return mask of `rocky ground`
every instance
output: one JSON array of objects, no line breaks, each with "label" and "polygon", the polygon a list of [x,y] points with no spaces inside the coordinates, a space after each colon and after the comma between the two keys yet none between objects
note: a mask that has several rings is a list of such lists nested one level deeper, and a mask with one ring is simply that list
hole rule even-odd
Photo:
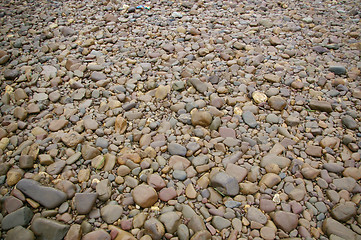
[{"label": "rocky ground", "polygon": [[9,240],[58,239],[177,240],[230,239],[361,239],[361,149],[361,88],[360,84],[361,4],[359,0],[239,1],[105,1],[101,0],[67,1],[3,0],[0,4],[0,69],[1,97],[0,156],[1,238]]}]

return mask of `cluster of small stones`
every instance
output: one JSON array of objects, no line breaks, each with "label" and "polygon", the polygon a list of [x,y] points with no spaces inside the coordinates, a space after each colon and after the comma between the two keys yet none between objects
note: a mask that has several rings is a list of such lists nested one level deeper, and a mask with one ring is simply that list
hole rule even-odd
[{"label": "cluster of small stones", "polygon": [[53,1],[39,0],[3,0],[0,4],[0,74],[1,92],[0,115],[0,206],[1,238],[6,240],[59,239],[174,240],[267,239],[361,239],[361,149],[361,90],[360,86],[361,10],[360,0],[315,0],[182,1],[152,0],[148,2],[116,0]]}]

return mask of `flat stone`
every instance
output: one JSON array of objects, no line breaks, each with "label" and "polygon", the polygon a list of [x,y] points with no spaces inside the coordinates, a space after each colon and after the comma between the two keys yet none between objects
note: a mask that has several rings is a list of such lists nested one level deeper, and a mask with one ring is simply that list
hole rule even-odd
[{"label": "flat stone", "polygon": [[340,203],[334,206],[331,211],[331,214],[333,217],[335,219],[342,222],[346,222],[347,221],[356,215],[357,208],[356,207],[355,203],[351,202],[346,202],[344,203]]},{"label": "flat stone", "polygon": [[96,192],[98,195],[98,199],[102,201],[106,201],[110,198],[111,194],[111,184],[109,180],[107,179],[102,179],[96,186]]},{"label": "flat stone", "polygon": [[105,222],[109,224],[113,223],[119,219],[123,212],[123,208],[119,205],[108,204],[102,208],[101,209],[101,214],[102,218]]},{"label": "flat stone", "polygon": [[309,105],[312,110],[316,110],[324,112],[328,112],[329,113],[333,111],[332,107],[330,103],[326,101],[323,101],[311,100],[309,104]]},{"label": "flat stone", "polygon": [[233,196],[237,195],[239,192],[239,187],[237,179],[231,176],[224,172],[220,172],[216,174],[211,178],[211,185],[216,188],[221,192],[226,195]]},{"label": "flat stone", "polygon": [[18,70],[14,69],[6,69],[3,73],[5,79],[8,80],[15,80],[20,74],[20,72]]},{"label": "flat stone", "polygon": [[341,65],[333,65],[335,66],[331,66],[329,67],[329,71],[330,71],[336,74],[337,75],[342,75],[346,74],[347,71],[345,67]]},{"label": "flat stone", "polygon": [[21,226],[16,226],[16,227],[8,231],[6,236],[5,240],[20,240],[18,239],[25,240],[34,240],[35,238],[34,233],[30,230],[27,229]]},{"label": "flat stone", "polygon": [[60,30],[61,32],[65,37],[74,35],[75,34],[76,34],[75,30],[69,27],[62,27]]},{"label": "flat stone", "polygon": [[324,220],[322,226],[322,230],[329,236],[333,234],[337,236],[341,237],[348,240],[353,240],[358,239],[357,236],[358,235],[354,232],[349,228],[348,228],[341,223],[331,218],[328,218]]},{"label": "flat stone", "polygon": [[254,207],[249,207],[251,208],[248,208],[246,217],[250,222],[253,221],[254,221],[261,224],[266,224],[268,219],[267,218],[262,212],[262,211]]},{"label": "flat stone", "polygon": [[101,72],[93,71],[90,76],[90,79],[94,81],[99,81],[104,80],[106,79],[106,75],[105,74]]},{"label": "flat stone", "polygon": [[165,229],[162,223],[157,219],[153,217],[144,222],[144,227],[146,234],[150,235],[152,239],[153,240],[161,240],[165,233]]},{"label": "flat stone", "polygon": [[231,176],[237,179],[238,182],[242,182],[244,180],[248,173],[248,170],[246,168],[236,165],[232,163],[228,163],[226,169],[226,173]]},{"label": "flat stone", "polygon": [[341,117],[342,124],[347,128],[353,130],[357,129],[358,128],[358,124],[355,119],[348,115],[344,115],[346,116]]},{"label": "flat stone", "polygon": [[17,185],[17,189],[18,189],[27,196],[36,201],[45,207],[49,209],[52,209],[58,206],[64,202],[67,198],[66,194],[63,192],[54,188],[48,187],[42,185],[38,182],[31,179],[23,179],[19,181]]},{"label": "flat stone", "polygon": [[3,230],[8,230],[17,226],[23,226],[23,227],[27,226],[30,222],[33,216],[33,213],[30,208],[27,207],[23,207],[5,216],[2,220],[1,226]]},{"label": "flat stone", "polygon": [[222,217],[218,216],[214,216],[212,220],[212,224],[216,229],[220,231],[225,228],[227,228],[231,226],[231,221]]},{"label": "flat stone", "polygon": [[84,137],[78,133],[72,131],[62,136],[61,139],[64,143],[66,146],[70,147],[74,147],[76,146],[84,140]]},{"label": "flat stone", "polygon": [[81,239],[82,235],[82,230],[81,225],[77,224],[72,224],[70,227],[70,228],[65,237],[64,240],[77,240]]},{"label": "flat stone", "polygon": [[171,88],[170,85],[165,85],[167,86],[161,85],[156,89],[155,93],[155,97],[158,99],[162,99],[161,100],[165,99],[170,92]]},{"label": "flat stone", "polygon": [[285,157],[278,156],[274,154],[268,154],[262,158],[261,163],[261,167],[265,167],[270,164],[276,164],[282,169],[289,166],[291,162],[291,160]]},{"label": "flat stone", "polygon": [[206,230],[201,230],[203,231],[200,231],[196,233],[192,236],[191,240],[211,240],[212,235],[211,234],[211,233]]},{"label": "flat stone", "polygon": [[264,77],[264,79],[270,82],[275,83],[279,83],[281,81],[281,77],[273,74],[265,74]]},{"label": "flat stone", "polygon": [[159,218],[159,219],[164,225],[167,232],[172,234],[176,232],[180,223],[181,223],[180,214],[179,214],[176,212],[165,212],[167,213],[163,213]]},{"label": "flat stone", "polygon": [[173,142],[168,145],[168,150],[171,155],[174,155],[185,156],[187,152],[187,149],[183,146],[177,143],[176,143]]},{"label": "flat stone", "polygon": [[348,192],[352,192],[356,185],[356,180],[354,178],[348,177],[343,177],[345,178],[335,179],[333,180],[333,184],[335,185],[337,190],[347,190]]},{"label": "flat stone", "polygon": [[37,218],[32,222],[31,229],[34,233],[39,239],[56,240],[62,240],[68,231],[70,227],[70,226],[60,223],[56,221],[39,217],[40,218]]},{"label": "flat stone", "polygon": [[276,185],[281,182],[281,180],[280,176],[274,173],[268,173],[264,175],[263,175],[259,183],[259,186],[265,185],[266,187],[271,188],[275,186]]},{"label": "flat stone", "polygon": [[61,173],[64,168],[66,164],[66,161],[62,160],[59,160],[51,164],[46,168],[46,172],[51,175],[56,175],[60,173]]},{"label": "flat stone", "polygon": [[171,187],[169,188],[163,188],[159,193],[159,199],[166,202],[175,198],[176,196],[177,198],[177,193],[175,189]]},{"label": "flat stone", "polygon": [[33,168],[34,162],[34,157],[29,155],[22,155],[24,156],[20,156],[19,161],[19,167],[23,169],[29,169]]},{"label": "flat stone", "polygon": [[287,103],[285,99],[280,96],[271,96],[268,101],[269,106],[274,109],[278,111],[280,111],[284,109],[287,105]]},{"label": "flat stone", "polygon": [[243,120],[249,127],[254,128],[258,126],[258,124],[255,117],[253,113],[249,111],[244,111],[246,112],[243,112],[242,116]]},{"label": "flat stone", "polygon": [[153,174],[148,175],[147,179],[147,183],[157,191],[161,190],[162,188],[166,187],[166,183],[162,177],[155,173]]},{"label": "flat stone", "polygon": [[158,195],[155,189],[148,185],[140,185],[136,187],[135,187],[132,192],[132,195],[135,202],[137,204],[141,207],[146,208],[153,206],[157,201],[158,199]]},{"label": "flat stone", "polygon": [[203,82],[197,78],[191,78],[189,81],[197,91],[201,93],[205,93],[208,89],[208,87],[207,83]]},{"label": "flat stone", "polygon": [[54,120],[50,122],[49,126],[49,130],[53,131],[57,131],[64,128],[68,123],[70,121],[63,119],[57,119],[59,120]]},{"label": "flat stone", "polygon": [[109,228],[108,229],[117,233],[117,235],[115,239],[116,240],[137,240],[137,238],[136,238],[130,233],[121,229],[118,227],[111,225],[107,227]]},{"label": "flat stone", "polygon": [[305,151],[308,155],[315,157],[321,157],[322,155],[322,147],[318,146],[307,145]]},{"label": "flat stone", "polygon": [[290,232],[296,228],[298,224],[298,215],[289,212],[281,211],[276,211],[272,217],[272,218],[275,224],[284,231],[286,232]]},{"label": "flat stone", "polygon": [[96,193],[76,193],[74,197],[74,204],[78,214],[87,214],[90,212],[94,205],[98,196],[98,194]]},{"label": "flat stone", "polygon": [[103,229],[99,229],[88,233],[83,236],[82,240],[111,240],[111,236],[104,230]]},{"label": "flat stone", "polygon": [[24,170],[16,168],[12,168],[7,172],[6,177],[6,182],[9,186],[13,186],[17,184],[22,178],[24,174]]},{"label": "flat stone", "polygon": [[93,159],[99,155],[101,154],[100,150],[94,147],[87,144],[85,145],[83,145],[81,151],[82,156],[84,160],[89,160]]}]

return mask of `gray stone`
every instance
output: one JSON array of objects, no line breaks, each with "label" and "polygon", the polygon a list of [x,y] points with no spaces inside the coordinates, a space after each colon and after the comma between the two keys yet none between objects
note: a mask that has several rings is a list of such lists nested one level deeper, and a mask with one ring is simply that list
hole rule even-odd
[{"label": "gray stone", "polygon": [[201,93],[205,93],[208,89],[207,83],[203,82],[197,78],[191,78],[189,81],[197,91]]},{"label": "gray stone", "polygon": [[31,231],[21,226],[16,226],[16,227],[8,231],[6,236],[5,240],[34,240],[35,238],[34,233]]},{"label": "gray stone", "polygon": [[220,172],[216,174],[211,178],[211,185],[217,189],[217,190],[226,195],[233,196],[237,195],[239,192],[239,187],[237,179],[228,175],[228,174],[224,172]]},{"label": "gray stone", "polygon": [[180,224],[177,229],[177,235],[179,239],[180,240],[189,240],[189,231],[187,226],[183,224]]},{"label": "gray stone", "polygon": [[4,217],[1,223],[1,226],[3,230],[7,230],[13,228],[17,226],[27,226],[30,222],[33,216],[33,213],[30,208],[26,207],[23,207],[9,214]]},{"label": "gray stone", "polygon": [[335,185],[337,190],[346,190],[350,192],[355,188],[356,184],[356,180],[350,177],[343,177],[345,178],[335,179],[333,180],[333,184]]},{"label": "gray stone", "polygon": [[350,115],[346,115],[341,118],[342,123],[345,127],[349,129],[354,130],[358,128],[358,124],[354,118],[353,119]]},{"label": "gray stone", "polygon": [[253,113],[249,111],[245,111],[244,113],[243,111],[242,117],[245,123],[252,128],[258,127],[257,126],[258,124],[255,117]]},{"label": "gray stone", "polygon": [[336,66],[331,66],[329,67],[329,71],[330,71],[336,74],[337,75],[342,75],[346,74],[347,71],[345,67],[340,65],[334,65]]},{"label": "gray stone", "polygon": [[185,156],[187,152],[187,149],[183,146],[177,143],[176,143],[173,142],[168,145],[168,152],[172,155],[174,155]]},{"label": "gray stone", "polygon": [[350,229],[345,226],[341,223],[331,218],[327,218],[327,219],[323,221],[322,228],[324,232],[325,233],[329,236],[332,234],[343,238],[349,240],[354,240],[358,239],[357,236],[357,234]]},{"label": "gray stone", "polygon": [[74,197],[74,204],[76,209],[79,214],[88,214],[91,210],[95,203],[98,196],[98,194],[96,193],[76,193]]},{"label": "gray stone", "polygon": [[324,112],[328,112],[329,113],[333,111],[332,107],[330,103],[326,101],[323,101],[311,100],[309,104],[309,105],[312,110],[316,110]]},{"label": "gray stone", "polygon": [[109,204],[101,208],[101,215],[103,220],[109,224],[111,224],[118,220],[123,212],[123,208],[119,205],[111,204]]},{"label": "gray stone", "polygon": [[163,224],[157,219],[153,217],[146,221],[145,220],[144,226],[145,232],[152,237],[153,240],[158,240],[162,239],[163,235],[165,234],[165,230]]},{"label": "gray stone", "polygon": [[38,182],[34,180],[30,179],[21,179],[17,184],[17,189],[18,189],[24,193],[25,195],[38,202],[45,207],[49,209],[51,209],[56,207],[63,203],[67,199],[67,195],[63,192],[59,190],[54,188],[48,187],[42,185]]},{"label": "gray stone", "polygon": [[218,216],[214,216],[212,220],[212,224],[216,229],[220,231],[225,228],[229,228],[227,227],[231,226],[231,221],[222,217]]},{"label": "gray stone", "polygon": [[180,214],[179,214],[175,212],[165,212],[167,213],[163,213],[159,218],[159,219],[164,225],[167,231],[167,232],[172,234],[177,231],[178,228],[180,223]]},{"label": "gray stone", "polygon": [[355,203],[351,202],[346,202],[344,203],[340,203],[334,206],[331,211],[331,215],[337,220],[343,222],[345,222],[352,218],[352,217],[356,215],[357,208],[356,207]]},{"label": "gray stone", "polygon": [[7,80],[13,80],[17,78],[20,74],[20,72],[18,70],[14,69],[6,69],[3,74],[4,74],[4,78]]},{"label": "gray stone", "polygon": [[266,224],[268,219],[267,218],[262,212],[262,211],[254,207],[249,207],[247,211],[247,215],[246,216],[249,221],[254,221],[264,225],[265,224]]},{"label": "gray stone", "polygon": [[56,221],[39,217],[40,218],[37,218],[32,222],[31,229],[35,234],[39,240],[62,240],[65,236],[69,230],[70,226],[61,223]]},{"label": "gray stone", "polygon": [[96,192],[98,195],[98,199],[102,201],[106,201],[110,198],[111,194],[111,185],[108,179],[102,179],[96,186]]}]

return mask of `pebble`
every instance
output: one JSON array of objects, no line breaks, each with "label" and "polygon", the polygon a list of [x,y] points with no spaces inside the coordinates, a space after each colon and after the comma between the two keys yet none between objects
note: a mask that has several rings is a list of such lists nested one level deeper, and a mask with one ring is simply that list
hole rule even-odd
[{"label": "pebble", "polygon": [[159,218],[160,222],[162,222],[164,225],[167,232],[172,234],[176,232],[179,227],[180,223],[181,223],[180,214],[176,212],[165,212],[167,213],[163,213]]},{"label": "pebble", "polygon": [[32,231],[21,226],[17,226],[7,232],[6,240],[15,240],[19,239],[26,240],[34,240],[35,238],[34,234]]},{"label": "pebble", "polygon": [[237,179],[231,176],[224,172],[220,172],[216,174],[210,179],[210,181],[212,186],[216,188],[222,193],[226,195],[233,196],[237,195],[239,192],[239,187]]},{"label": "pebble", "polygon": [[187,152],[187,149],[183,146],[177,143],[176,143],[173,142],[168,145],[168,150],[171,155],[174,155],[185,156]]},{"label": "pebble", "polygon": [[209,126],[212,122],[212,117],[210,113],[205,111],[201,111],[195,110],[196,111],[192,111],[191,116],[191,121],[194,127],[195,126],[199,125],[205,127]]},{"label": "pebble", "polygon": [[148,185],[140,185],[136,187],[135,187],[132,192],[132,196],[136,204],[143,208],[147,208],[152,206],[156,203],[158,199],[158,195],[155,189]]},{"label": "pebble", "polygon": [[54,188],[48,187],[42,185],[38,182],[34,180],[28,179],[21,179],[16,186],[19,190],[27,196],[36,201],[45,207],[49,209],[52,209],[58,206],[64,202],[67,198],[66,194],[63,192]]},{"label": "pebble", "polygon": [[356,211],[357,211],[356,205],[352,202],[347,202],[343,203],[340,203],[334,206],[331,211],[331,216],[332,214],[333,218],[339,221],[343,222],[347,221],[351,218],[356,215]]},{"label": "pebble", "polygon": [[280,227],[280,228],[286,232],[290,232],[296,228],[298,224],[298,215],[288,212],[282,211],[279,211],[275,212],[273,217],[272,218],[275,224]]},{"label": "pebble", "polygon": [[246,218],[250,221],[254,221],[261,224],[265,225],[267,221],[267,217],[262,213],[262,211],[254,207],[250,207],[249,209],[248,207]]},{"label": "pebble", "polygon": [[349,129],[354,130],[358,128],[358,124],[351,116],[347,115],[346,115],[341,118],[342,123],[345,127]]},{"label": "pebble", "polygon": [[84,235],[82,239],[85,240],[102,239],[107,240],[111,240],[111,236],[104,230],[102,229],[98,229],[100,230],[96,230],[91,232]]},{"label": "pebble", "polygon": [[109,224],[110,224],[118,220],[122,214],[123,213],[123,209],[122,207],[118,205],[109,204],[101,208],[101,216],[104,221]]},{"label": "pebble", "polygon": [[57,240],[63,239],[68,231],[70,227],[69,226],[53,220],[39,217],[34,220],[31,225],[31,229],[34,233],[37,236],[42,239]]},{"label": "pebble", "polygon": [[[0,176],[2,203],[1,221],[8,222],[12,214],[27,206],[35,217],[23,226],[0,231],[0,238],[9,239],[25,234],[24,239],[175,239],[311,239],[356,239],[360,233],[358,212],[361,173],[359,164],[360,156],[359,109],[361,94],[358,84],[361,66],[359,62],[360,34],[356,2],[321,1],[310,4],[304,1],[271,3],[249,1],[246,5],[231,2],[183,1],[150,2],[146,5],[91,0],[87,2],[67,2],[66,6],[58,2],[39,4],[35,2],[4,3],[0,16],[7,21],[1,29],[0,65],[2,74],[0,144]],[[36,227],[53,226],[60,234],[35,228],[39,217],[42,222]],[[144,186],[148,189],[139,194],[135,191]],[[151,200],[144,203],[144,195]]]},{"label": "pebble", "polygon": [[144,228],[146,233],[151,236],[151,238],[155,240],[161,240],[165,233],[165,229],[163,225],[158,219],[154,218],[149,218],[151,219],[146,220],[144,224]]},{"label": "pebble", "polygon": [[244,121],[249,127],[253,128],[257,127],[258,124],[255,117],[253,113],[249,111],[245,111],[244,113],[243,111],[242,117]]},{"label": "pebble", "polygon": [[19,209],[16,209],[18,210],[12,212],[5,216],[2,220],[2,229],[7,230],[11,229],[17,226],[20,226],[27,227],[27,226],[30,222],[34,214],[33,213],[31,209],[27,207],[23,207]]}]

